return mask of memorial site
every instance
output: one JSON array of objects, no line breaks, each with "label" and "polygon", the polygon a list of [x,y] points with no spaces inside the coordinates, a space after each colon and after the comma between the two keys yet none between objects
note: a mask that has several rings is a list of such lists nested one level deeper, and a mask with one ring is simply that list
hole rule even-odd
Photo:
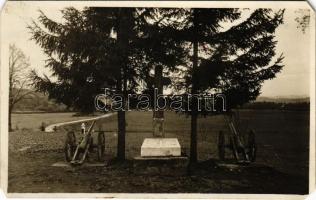
[{"label": "memorial site", "polygon": [[8,68],[8,136],[8,170],[7,193],[91,193],[106,194],[113,198],[117,194],[285,194],[305,195],[309,193],[310,169],[310,100],[312,47],[315,27],[313,10],[303,2],[296,7],[288,7],[284,4],[274,7],[250,6],[238,7],[237,3],[228,7],[215,7],[208,3],[198,6],[152,6],[136,4],[136,6],[109,6],[73,3],[65,4],[18,2],[11,2],[5,6],[2,13],[3,25],[8,27],[3,33],[5,56],[1,57]]}]

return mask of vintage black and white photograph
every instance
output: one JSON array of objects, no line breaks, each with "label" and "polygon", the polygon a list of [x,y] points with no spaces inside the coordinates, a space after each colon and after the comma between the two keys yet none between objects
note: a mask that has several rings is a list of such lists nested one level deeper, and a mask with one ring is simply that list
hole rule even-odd
[{"label": "vintage black and white photograph", "polygon": [[152,194],[250,194],[307,195],[313,190],[314,170],[314,144],[311,140],[314,128],[314,106],[315,46],[315,13],[307,2],[267,2],[263,3],[239,2],[164,2],[89,2],[9,1],[1,11],[1,120],[5,120],[5,124],[1,124],[1,146],[7,153],[1,152],[1,162],[6,162],[7,175],[1,177],[7,184],[5,190],[8,194],[35,193],[87,193],[110,194]]}]

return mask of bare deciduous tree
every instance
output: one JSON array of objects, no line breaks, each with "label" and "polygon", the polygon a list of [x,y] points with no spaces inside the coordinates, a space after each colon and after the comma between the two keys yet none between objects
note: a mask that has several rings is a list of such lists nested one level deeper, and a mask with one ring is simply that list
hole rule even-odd
[{"label": "bare deciduous tree", "polygon": [[24,99],[29,97],[32,93],[32,91],[26,88],[30,87],[29,70],[30,65],[29,58],[23,53],[21,49],[17,48],[14,44],[10,44],[9,47],[9,131],[13,131],[12,127],[11,116],[14,106],[20,101]]},{"label": "bare deciduous tree", "polygon": [[296,15],[295,21],[297,22],[297,28],[302,30],[302,33],[305,34],[307,29],[309,28],[310,22],[310,10],[308,9],[299,9],[295,11]]}]

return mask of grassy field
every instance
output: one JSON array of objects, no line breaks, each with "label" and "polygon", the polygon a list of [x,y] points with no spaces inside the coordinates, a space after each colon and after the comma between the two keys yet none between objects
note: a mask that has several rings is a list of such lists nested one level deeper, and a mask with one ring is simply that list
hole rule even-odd
[{"label": "grassy field", "polygon": [[25,114],[21,114],[13,113],[12,116],[12,126],[15,130],[16,128],[20,129],[24,129],[39,130],[42,123],[44,123],[47,125],[56,123],[60,122],[64,122],[83,119],[87,118],[87,116],[74,116],[75,113],[71,112],[66,112],[68,113],[33,113],[29,114],[29,113]]},{"label": "grassy field", "polygon": [[[9,133],[9,192],[16,192],[187,192],[197,192],[272,193],[306,193],[308,188],[309,128],[309,113],[300,111],[256,110],[241,110],[240,115],[242,129],[255,129],[258,148],[256,165],[265,167],[252,168],[243,172],[224,172],[208,167],[204,171],[209,175],[198,175],[194,178],[190,177],[139,177],[130,172],[132,159],[140,154],[140,149],[143,139],[147,137],[152,137],[152,113],[131,111],[127,113],[126,153],[129,160],[123,167],[107,167],[103,169],[83,169],[73,170],[50,167],[53,163],[64,160],[62,150],[66,132],[62,129],[54,133],[45,133],[38,130],[42,120],[53,122],[70,121],[78,118],[71,117],[71,113],[45,114],[30,114],[28,118],[26,114],[13,115],[13,123],[20,122],[20,130]],[[198,157],[200,163],[207,163],[217,159],[217,134],[221,129],[228,134],[228,127],[224,120],[223,116],[204,117],[198,119]],[[190,131],[190,118],[171,112],[165,112],[165,129],[166,137],[177,137],[184,152],[189,153]],[[116,115],[100,120],[94,128],[106,130],[106,150],[107,160],[113,159],[116,154],[117,132]],[[64,128],[79,130],[80,125],[73,125]],[[30,180],[33,184],[27,187],[26,182]],[[168,187],[162,187],[160,184],[167,182]],[[85,178],[80,174],[90,174]],[[50,176],[49,172],[53,172],[55,176]],[[156,185],[151,184],[156,181]]]}]

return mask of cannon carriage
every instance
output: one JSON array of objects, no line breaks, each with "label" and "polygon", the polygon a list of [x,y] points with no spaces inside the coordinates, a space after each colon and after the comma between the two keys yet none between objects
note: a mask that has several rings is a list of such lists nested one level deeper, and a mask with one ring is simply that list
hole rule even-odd
[{"label": "cannon carriage", "polygon": [[98,161],[102,162],[103,160],[104,162],[105,152],[105,136],[104,131],[95,131],[94,132],[93,127],[97,121],[93,121],[89,128],[87,132],[83,129],[77,141],[76,135],[74,131],[69,131],[67,134],[65,142],[64,149],[65,157],[66,161],[73,165],[80,165],[90,156],[88,155],[96,152],[97,153]]},{"label": "cannon carriage", "polygon": [[229,127],[229,132],[219,131],[218,136],[218,156],[221,161],[227,161],[229,156],[233,157],[233,160],[239,164],[249,164],[255,162],[256,158],[257,148],[255,135],[255,131],[251,129],[245,130],[240,129],[239,117],[235,114],[231,113],[224,116],[225,120]]}]

